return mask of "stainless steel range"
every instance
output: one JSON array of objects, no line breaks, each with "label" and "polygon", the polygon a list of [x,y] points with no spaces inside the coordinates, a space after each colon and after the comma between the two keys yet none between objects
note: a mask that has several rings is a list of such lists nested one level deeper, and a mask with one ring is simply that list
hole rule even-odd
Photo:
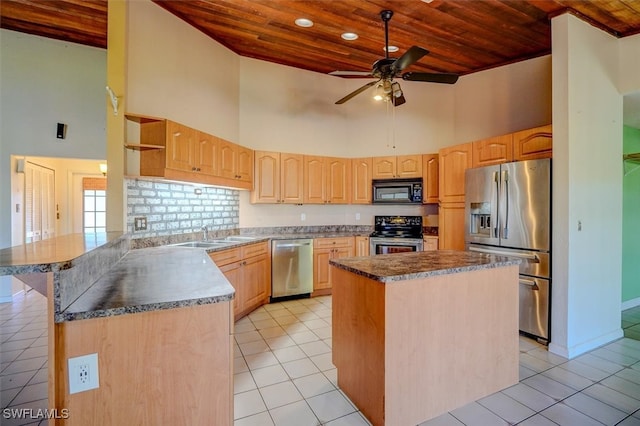
[{"label": "stainless steel range", "polygon": [[370,236],[370,255],[420,251],[424,250],[423,249],[422,216],[375,216],[374,223],[374,231]]}]

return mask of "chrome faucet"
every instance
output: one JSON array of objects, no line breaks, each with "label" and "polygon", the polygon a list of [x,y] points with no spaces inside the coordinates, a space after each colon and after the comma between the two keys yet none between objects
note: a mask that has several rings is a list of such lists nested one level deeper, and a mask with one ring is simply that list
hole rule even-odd
[{"label": "chrome faucet", "polygon": [[208,228],[205,224],[201,229],[203,232],[203,241],[207,241],[208,239]]}]

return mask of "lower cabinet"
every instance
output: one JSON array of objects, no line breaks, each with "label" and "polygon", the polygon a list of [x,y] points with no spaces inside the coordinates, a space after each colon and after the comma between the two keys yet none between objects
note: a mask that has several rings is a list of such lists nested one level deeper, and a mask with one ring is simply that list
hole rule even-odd
[{"label": "lower cabinet", "polygon": [[355,256],[370,256],[370,242],[368,236],[355,236]]},{"label": "lower cabinet", "polygon": [[434,251],[438,250],[438,237],[434,236],[424,236],[423,239],[423,251]]},{"label": "lower cabinet", "polygon": [[209,255],[232,285],[236,291],[233,308],[235,321],[262,305],[268,303],[271,291],[271,260],[268,241],[230,249],[209,253]]},{"label": "lower cabinet", "polygon": [[314,295],[329,294],[331,293],[332,284],[330,275],[329,260],[344,257],[350,257],[354,255],[354,237],[340,237],[338,238],[320,238],[314,239],[314,263],[313,267],[314,275]]}]

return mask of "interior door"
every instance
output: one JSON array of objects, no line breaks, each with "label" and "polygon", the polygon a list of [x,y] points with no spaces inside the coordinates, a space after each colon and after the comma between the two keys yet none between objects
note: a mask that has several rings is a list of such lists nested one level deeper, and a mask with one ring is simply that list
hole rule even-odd
[{"label": "interior door", "polygon": [[27,161],[25,165],[25,243],[35,242],[55,236],[55,174],[54,170]]}]

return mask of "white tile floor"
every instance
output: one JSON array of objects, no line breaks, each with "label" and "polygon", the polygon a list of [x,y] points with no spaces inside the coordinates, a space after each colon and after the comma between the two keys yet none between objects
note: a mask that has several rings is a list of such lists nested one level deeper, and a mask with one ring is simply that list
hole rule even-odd
[{"label": "white tile floor", "polygon": [[[324,425],[341,426],[369,424],[337,387],[336,371],[331,362],[331,296],[266,305],[236,323],[235,368],[235,426],[260,425]],[[624,338],[569,361],[548,352],[545,347],[525,338],[520,339],[520,383],[422,424],[421,426],[565,425],[570,426],[595,425],[640,425],[640,341]],[[47,404],[46,385],[46,334],[45,299],[33,290],[22,296],[18,296],[13,303],[0,304],[0,389],[2,408],[45,408]],[[47,424],[37,419],[22,420],[8,419],[0,416],[1,425]]]}]

